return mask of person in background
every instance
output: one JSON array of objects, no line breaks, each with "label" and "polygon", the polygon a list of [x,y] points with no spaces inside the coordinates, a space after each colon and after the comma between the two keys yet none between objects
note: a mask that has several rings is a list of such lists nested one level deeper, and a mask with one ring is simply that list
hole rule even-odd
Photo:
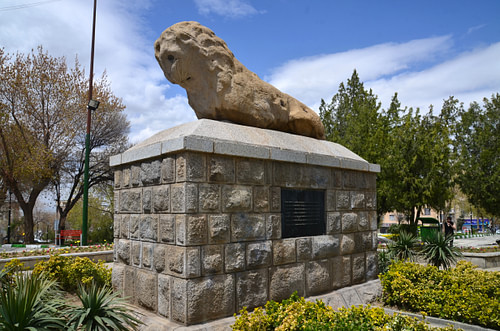
[{"label": "person in background", "polygon": [[[443,224],[445,235],[447,237],[451,235],[452,236],[454,236],[454,233],[456,229],[456,225],[455,224],[452,220],[451,216],[448,216],[446,220]],[[453,238],[450,242],[450,246],[453,246]]]}]

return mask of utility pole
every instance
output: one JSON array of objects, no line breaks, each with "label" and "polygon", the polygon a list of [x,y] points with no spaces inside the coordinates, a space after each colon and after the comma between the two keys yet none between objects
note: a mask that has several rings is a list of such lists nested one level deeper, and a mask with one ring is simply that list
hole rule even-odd
[{"label": "utility pole", "polygon": [[93,83],[94,50],[95,44],[95,33],[97,0],[94,0],[93,14],[92,35],[91,48],[90,69],[89,86],[87,114],[86,140],[85,143],[85,157],[84,180],[83,212],[82,219],[82,246],[86,246],[87,244],[88,215],[88,197],[89,175],[90,142],[91,116],[92,110],[96,110],[100,102],[92,99]]}]

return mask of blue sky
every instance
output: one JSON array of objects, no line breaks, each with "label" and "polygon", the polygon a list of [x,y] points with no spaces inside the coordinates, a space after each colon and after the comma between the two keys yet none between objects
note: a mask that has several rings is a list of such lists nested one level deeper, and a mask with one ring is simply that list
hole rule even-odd
[{"label": "blue sky", "polygon": [[[240,62],[265,80],[317,110],[321,99],[329,101],[342,81],[346,81],[356,68],[366,88],[372,88],[385,109],[396,91],[403,106],[422,108],[426,112],[431,104],[439,111],[444,99],[452,95],[467,105],[500,91],[500,0],[385,1],[289,0],[146,0],[140,1],[98,0],[95,65],[96,76],[106,70],[116,95],[122,98],[131,124],[130,140],[136,144],[161,130],[197,119],[187,103],[185,90],[166,81],[154,57],[153,44],[164,29],[180,21],[193,20],[209,27],[226,42]],[[10,53],[26,52],[41,45],[53,55],[65,55],[71,65],[76,55],[85,67],[89,65],[92,0],[0,0],[0,46]]]}]

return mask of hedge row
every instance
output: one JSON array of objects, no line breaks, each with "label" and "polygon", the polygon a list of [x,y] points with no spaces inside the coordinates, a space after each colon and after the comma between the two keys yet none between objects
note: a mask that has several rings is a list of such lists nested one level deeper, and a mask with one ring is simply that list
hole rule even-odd
[{"label": "hedge row", "polygon": [[440,270],[433,266],[427,266],[406,262],[393,263],[385,274],[379,275],[383,289],[383,300],[386,305],[396,306],[405,310],[416,312],[424,312],[429,315],[445,319],[484,326],[500,330],[500,272],[491,272],[479,270],[469,262],[460,261],[455,268],[451,268],[447,270]]}]

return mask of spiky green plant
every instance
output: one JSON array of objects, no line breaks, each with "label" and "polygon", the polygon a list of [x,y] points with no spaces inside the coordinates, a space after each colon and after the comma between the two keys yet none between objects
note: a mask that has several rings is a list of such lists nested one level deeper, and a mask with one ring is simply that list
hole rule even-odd
[{"label": "spiky green plant", "polygon": [[113,293],[112,289],[106,286],[100,287],[93,283],[86,287],[79,284],[77,295],[82,303],[82,307],[75,307],[70,311],[68,324],[71,330],[84,330],[88,331],[101,330],[135,330],[142,322],[129,313],[125,305],[126,303],[124,299],[120,298],[118,293]]},{"label": "spiky green plant", "polygon": [[389,254],[392,259],[399,260],[404,260],[415,261],[418,254],[414,249],[418,241],[418,237],[411,233],[405,231],[401,231],[398,237],[395,242],[388,245]]},{"label": "spiky green plant", "polygon": [[426,238],[424,242],[425,244],[422,250],[422,254],[427,262],[439,268],[442,267],[447,270],[452,264],[456,263],[457,259],[455,258],[462,256],[462,254],[458,248],[451,245],[453,239],[453,235],[446,236],[441,232],[437,232],[432,235]]},{"label": "spiky green plant", "polygon": [[0,329],[8,331],[27,330],[60,330],[65,328],[65,322],[64,318],[61,314],[64,304],[60,299],[61,295],[55,282],[44,277],[44,275],[35,276],[28,273],[17,273],[14,277],[13,286],[3,287],[0,296]]}]

